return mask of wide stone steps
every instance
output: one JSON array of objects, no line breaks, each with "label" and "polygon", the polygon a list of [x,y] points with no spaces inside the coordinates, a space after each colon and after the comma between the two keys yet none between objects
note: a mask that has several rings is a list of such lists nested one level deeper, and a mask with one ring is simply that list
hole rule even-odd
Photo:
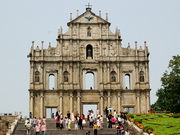
[{"label": "wide stone steps", "polygon": [[[94,128],[89,128],[89,123],[87,122],[83,129],[84,130],[75,130],[73,122],[71,125],[71,130],[65,129],[65,128],[61,130],[56,128],[56,124],[54,119],[47,119],[47,124],[46,122],[47,128],[47,134],[45,135],[61,135],[59,134],[66,135],[85,135],[89,130],[91,133],[91,135],[93,135],[94,134],[93,129]],[[103,122],[105,123],[102,123],[103,129],[98,129],[98,135],[114,135],[118,134],[115,132],[117,132],[115,128],[108,128],[107,122]],[[26,135],[24,123],[24,119],[20,121],[19,120],[18,125],[16,129],[14,135]],[[31,135],[35,135],[34,130],[33,132],[33,128],[31,131]],[[133,130],[133,134],[131,135],[136,135],[136,134]],[[126,127],[127,129],[127,126]]]}]

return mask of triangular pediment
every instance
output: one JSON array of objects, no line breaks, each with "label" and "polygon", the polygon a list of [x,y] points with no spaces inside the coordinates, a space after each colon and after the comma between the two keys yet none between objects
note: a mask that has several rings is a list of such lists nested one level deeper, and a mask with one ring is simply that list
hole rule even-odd
[{"label": "triangular pediment", "polygon": [[96,15],[96,14],[92,12],[90,8],[87,8],[86,11],[87,12],[85,12],[79,16],[68,23],[68,25],[69,27],[69,24],[80,23],[87,23],[87,24],[91,23],[95,24],[93,23],[98,23],[109,24],[110,26],[110,23],[106,20],[101,17]]}]

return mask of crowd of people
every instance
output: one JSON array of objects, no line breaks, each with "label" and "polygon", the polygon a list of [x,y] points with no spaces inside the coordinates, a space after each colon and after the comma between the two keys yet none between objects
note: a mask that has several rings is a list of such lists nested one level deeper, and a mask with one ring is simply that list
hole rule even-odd
[{"label": "crowd of people", "polygon": [[41,132],[43,134],[41,135],[46,135],[47,130],[46,123],[46,119],[44,116],[41,120],[41,118],[37,119],[36,117],[33,118],[32,114],[30,111],[29,118],[28,117],[25,121],[26,135],[31,135],[31,129],[33,129],[36,135],[40,135]]},{"label": "crowd of people", "polygon": [[[104,119],[102,115],[100,115],[100,112],[97,107],[96,114],[95,114],[93,110],[89,110],[87,116],[87,118],[86,119],[84,114],[83,114],[80,116],[78,112],[74,113],[75,112],[70,113],[68,110],[67,115],[68,116],[63,117],[62,112],[61,114],[60,110],[56,112],[56,117],[55,115],[56,123],[56,127],[62,130],[64,128],[70,130],[72,129],[71,124],[73,121],[74,125],[74,129],[77,130],[83,130],[83,128],[86,123],[87,120],[89,124],[89,128],[93,128],[94,130],[94,135],[97,135],[97,130],[100,129],[102,130],[103,128],[102,124]],[[125,125],[127,120],[126,113],[121,112],[117,113],[116,110],[112,111],[112,110],[106,107],[104,111],[106,115],[106,117],[108,124],[108,128],[116,128],[117,130],[117,135],[130,135],[130,132],[127,128],[125,131]]]},{"label": "crowd of people", "polygon": [[[95,135],[97,135],[97,131],[100,129],[101,131],[103,128],[102,124],[104,119],[97,107],[96,113],[95,114],[93,110],[89,110],[86,118],[84,114],[80,115],[78,112],[74,112],[70,113],[69,110],[65,116],[64,117],[60,110],[56,112],[54,116],[53,117],[55,120],[56,124],[56,128],[61,130],[66,129],[70,131],[72,127],[73,129],[78,130],[83,130],[84,126],[89,126],[89,128],[93,128],[94,134]],[[122,112],[117,113],[116,111],[106,107],[104,111],[105,115],[106,113],[107,127],[110,128],[115,128],[117,131],[117,135],[130,135],[130,132],[127,128],[125,131],[125,126],[127,118],[126,119],[126,114]],[[45,117],[37,119],[35,116],[34,119],[31,112],[28,119],[27,117],[26,121],[25,119],[26,134],[29,135],[31,134],[31,129],[33,128],[36,135],[40,135],[41,131],[42,133],[42,135],[46,135],[47,130],[46,123],[46,119]],[[86,134],[86,135],[90,135],[90,131],[89,130]],[[72,126],[72,122],[74,126],[74,129]],[[86,123],[88,122],[89,124],[87,125]]]}]

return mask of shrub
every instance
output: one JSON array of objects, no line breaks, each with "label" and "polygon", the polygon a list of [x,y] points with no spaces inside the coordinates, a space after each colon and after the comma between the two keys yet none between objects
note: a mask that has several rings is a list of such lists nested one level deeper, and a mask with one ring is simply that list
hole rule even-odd
[{"label": "shrub", "polygon": [[167,114],[171,113],[171,111],[166,111],[166,115]]},{"label": "shrub", "polygon": [[148,132],[149,130],[153,131],[153,128],[149,126],[145,126],[144,129],[145,132]]},{"label": "shrub", "polygon": [[172,117],[176,118],[180,118],[180,114],[173,114]]},{"label": "shrub", "polygon": [[9,124],[9,121],[3,120],[3,122],[8,128]]},{"label": "shrub", "polygon": [[132,114],[128,114],[129,119],[130,117],[133,118],[134,118],[134,115]]},{"label": "shrub", "polygon": [[134,122],[136,123],[137,122],[142,123],[142,119],[135,119]]},{"label": "shrub", "polygon": [[127,110],[125,113],[126,114],[128,114]]}]

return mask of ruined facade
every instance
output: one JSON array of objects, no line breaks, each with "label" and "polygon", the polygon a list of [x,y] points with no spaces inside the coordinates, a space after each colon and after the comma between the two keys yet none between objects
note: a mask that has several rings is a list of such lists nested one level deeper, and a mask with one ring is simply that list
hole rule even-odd
[{"label": "ruined facade", "polygon": [[[77,111],[82,114],[83,108],[83,104],[96,104],[102,114],[105,107],[111,107],[118,111],[127,111],[133,113],[147,112],[150,108],[150,96],[149,73],[149,58],[148,60],[149,53],[145,41],[144,44],[144,49],[137,47],[137,42],[135,42],[135,49],[131,48],[129,43],[126,48],[122,48],[122,42],[120,31],[117,27],[115,33],[112,33],[110,29],[110,23],[106,14],[106,19],[102,18],[100,12],[98,16],[92,12],[90,8],[86,8],[86,10],[83,14],[79,15],[73,20],[71,16],[68,24],[68,31],[64,34],[61,27],[58,31],[57,46],[52,48],[50,44],[47,49],[44,49],[42,41],[42,47],[34,47],[34,42],[32,42],[32,46],[29,54],[30,62],[30,87],[29,91],[30,99],[30,111],[37,117],[41,117],[46,116],[48,108],[60,110],[65,116],[68,110],[69,112]],[[91,89],[86,88],[87,79],[86,74],[89,73],[93,75],[94,85]],[[53,87],[50,86],[50,78],[52,77],[54,82]]]}]

